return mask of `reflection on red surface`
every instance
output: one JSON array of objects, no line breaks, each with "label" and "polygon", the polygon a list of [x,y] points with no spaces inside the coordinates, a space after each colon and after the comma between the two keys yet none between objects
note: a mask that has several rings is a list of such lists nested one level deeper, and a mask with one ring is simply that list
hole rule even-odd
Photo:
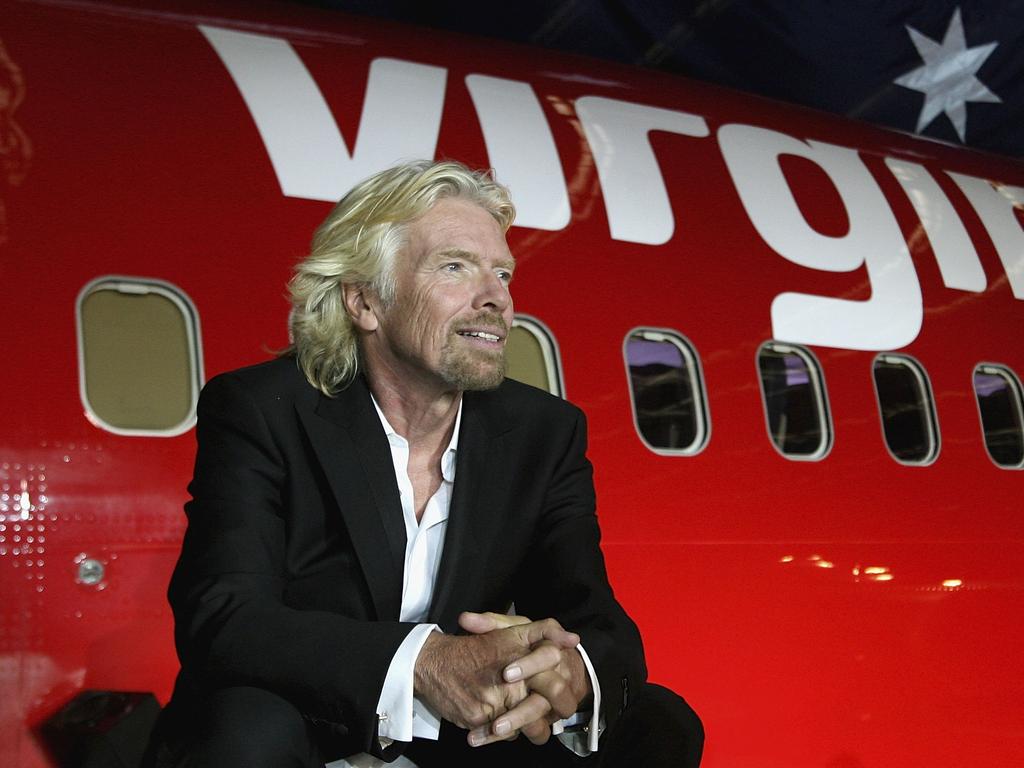
[{"label": "reflection on red surface", "polygon": [[0,38],[0,246],[7,240],[7,216],[3,196],[7,189],[21,183],[27,173],[32,155],[32,145],[27,135],[15,120],[14,114],[25,97],[26,88],[21,68],[10,58]]}]

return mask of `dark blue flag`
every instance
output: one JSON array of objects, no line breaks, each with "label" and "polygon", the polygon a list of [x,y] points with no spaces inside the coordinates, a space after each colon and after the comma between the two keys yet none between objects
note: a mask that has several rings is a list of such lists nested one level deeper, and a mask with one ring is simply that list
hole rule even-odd
[{"label": "dark blue flag", "polygon": [[[1024,1],[885,0],[870,2],[794,2],[790,0],[709,0],[676,15],[675,31],[664,36],[660,48],[661,66],[694,77],[924,135],[1008,155],[1024,156]],[[672,23],[671,3],[635,1],[627,4],[637,20],[654,35]]]},{"label": "dark blue flag", "polygon": [[423,3],[412,0],[305,0],[321,5],[469,33],[513,40],[665,70],[927,136],[1013,156],[1024,157],[1024,0],[671,0],[524,0],[511,4],[456,2]]}]

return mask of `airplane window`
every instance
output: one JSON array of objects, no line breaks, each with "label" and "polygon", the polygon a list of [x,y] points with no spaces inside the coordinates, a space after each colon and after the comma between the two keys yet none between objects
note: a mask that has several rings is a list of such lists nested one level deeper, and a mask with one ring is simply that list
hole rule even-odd
[{"label": "airplane window", "polygon": [[694,455],[704,448],[709,436],[707,409],[698,357],[689,342],[675,332],[652,329],[636,329],[625,338],[624,351],[635,424],[638,433],[647,447],[658,453],[673,455]]},{"label": "airplane window", "polygon": [[785,457],[796,460],[819,460],[827,454],[832,445],[832,432],[823,376],[815,358],[809,350],[793,345],[776,342],[765,342],[758,351],[757,359],[769,435],[776,449]]},{"label": "airplane window", "polygon": [[195,409],[202,380],[198,319],[195,309],[188,297],[177,288],[161,281],[137,278],[105,277],[87,284],[78,295],[77,311],[80,395],[88,417],[98,427],[117,434],[171,436],[186,432],[195,423]]},{"label": "airplane window", "polygon": [[991,458],[998,466],[1006,468],[1024,468],[1024,417],[1022,413],[1022,403],[1021,384],[1012,371],[1000,365],[980,364],[974,370],[973,381],[986,448]]},{"label": "airplane window", "polygon": [[553,335],[540,321],[525,315],[516,315],[506,343],[507,376],[517,380],[545,390],[560,397],[564,397],[564,389],[557,347]]},{"label": "airplane window", "polygon": [[873,374],[877,398],[881,414],[884,438],[890,452],[898,462],[910,465],[925,465],[934,461],[939,451],[938,428],[930,386],[923,368],[914,360],[906,356],[885,354],[877,356],[873,364]]}]

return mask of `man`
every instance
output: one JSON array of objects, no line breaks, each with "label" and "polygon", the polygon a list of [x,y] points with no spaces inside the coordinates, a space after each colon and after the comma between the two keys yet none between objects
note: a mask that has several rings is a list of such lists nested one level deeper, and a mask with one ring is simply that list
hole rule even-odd
[{"label": "man", "polygon": [[313,766],[362,752],[390,761],[404,753],[419,765],[569,765],[581,755],[595,765],[637,758],[647,764],[697,765],[703,741],[699,721],[683,700],[648,684],[639,634],[612,595],[600,550],[583,414],[569,403],[505,378],[504,345],[514,312],[509,288],[516,265],[504,238],[515,214],[505,188],[460,164],[416,162],[380,173],[355,187],[326,218],[291,282],[293,348],[278,360],[216,377],[205,388],[199,404],[198,449],[184,547],[170,586],[182,670],[153,742],[158,764],[198,766]]}]

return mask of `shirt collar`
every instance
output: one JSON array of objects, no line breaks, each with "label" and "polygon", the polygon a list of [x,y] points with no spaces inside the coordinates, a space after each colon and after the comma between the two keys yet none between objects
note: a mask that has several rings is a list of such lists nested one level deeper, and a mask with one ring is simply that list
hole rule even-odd
[{"label": "shirt collar", "polygon": [[[453,433],[450,441],[441,459],[441,470],[443,479],[450,483],[454,482],[457,451],[464,399],[460,397]],[[394,443],[393,438],[406,447],[409,443],[405,438],[397,433],[385,416],[376,399],[371,392],[371,400],[373,404],[389,442]]]}]

